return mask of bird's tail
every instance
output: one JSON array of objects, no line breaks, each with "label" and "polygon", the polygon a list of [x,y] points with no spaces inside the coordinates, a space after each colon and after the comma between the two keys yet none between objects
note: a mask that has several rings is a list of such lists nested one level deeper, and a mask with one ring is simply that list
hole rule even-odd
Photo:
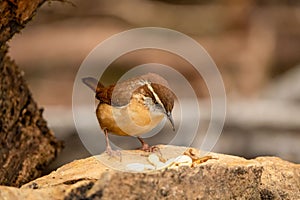
[{"label": "bird's tail", "polygon": [[99,87],[105,87],[99,82],[98,81],[98,80],[92,77],[84,77],[86,78],[82,78],[82,82],[95,92],[96,92],[98,86]]}]

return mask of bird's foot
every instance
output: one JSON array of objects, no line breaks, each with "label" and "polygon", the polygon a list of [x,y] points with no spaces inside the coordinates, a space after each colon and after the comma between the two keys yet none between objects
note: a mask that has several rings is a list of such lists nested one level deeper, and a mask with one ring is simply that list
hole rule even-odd
[{"label": "bird's foot", "polygon": [[151,146],[146,143],[142,138],[138,137],[136,138],[141,142],[142,146],[142,147],[137,149],[147,152],[160,152],[160,149],[156,146]]},{"label": "bird's foot", "polygon": [[119,158],[120,162],[122,161],[122,156],[121,151],[117,150],[111,150],[113,149],[109,146],[110,147],[107,147],[105,152],[107,153],[110,158],[114,157]]},{"label": "bird's foot", "polygon": [[147,152],[156,152],[161,150],[156,146],[151,146],[146,143],[145,143],[142,145],[143,146],[137,149]]}]

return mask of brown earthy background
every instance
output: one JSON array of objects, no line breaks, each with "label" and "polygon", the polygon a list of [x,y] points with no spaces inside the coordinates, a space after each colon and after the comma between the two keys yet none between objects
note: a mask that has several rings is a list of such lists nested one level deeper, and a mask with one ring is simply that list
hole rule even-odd
[{"label": "brown earthy background", "polygon": [[[299,3],[292,1],[245,1],[241,2],[232,0],[225,3],[219,3],[215,1],[174,1],[126,0],[120,1],[112,0],[96,1],[98,0],[83,1],[75,0],[70,3],[52,2],[43,5],[32,22],[28,24],[21,34],[15,36],[9,43],[10,47],[9,52],[25,73],[25,77],[36,101],[45,108],[45,117],[58,138],[66,141],[66,147],[55,163],[49,168],[55,168],[60,165],[76,159],[86,157],[90,154],[81,143],[77,135],[72,117],[72,92],[74,79],[82,61],[96,45],[116,33],[136,27],[155,26],[170,28],[184,33],[196,40],[206,49],[215,62],[223,76],[227,94],[227,116],[224,131],[213,151],[243,156],[250,158],[262,155],[275,155],[294,162],[300,162],[300,10]],[[181,69],[193,84],[200,84],[199,92],[201,102],[209,97],[205,86],[199,77],[192,76],[191,69],[184,61],[173,55],[164,52],[147,50],[133,53],[123,56],[113,63],[105,78],[107,84],[113,82],[128,69],[142,63],[155,62],[166,64],[177,69]],[[103,141],[99,141],[99,152],[104,150]]]}]

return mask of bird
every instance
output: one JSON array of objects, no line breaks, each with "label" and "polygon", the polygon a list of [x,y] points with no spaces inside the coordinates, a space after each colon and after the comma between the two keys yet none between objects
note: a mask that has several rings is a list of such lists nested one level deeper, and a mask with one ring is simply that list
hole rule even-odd
[{"label": "bird", "polygon": [[82,78],[82,82],[95,92],[95,97],[99,102],[96,109],[96,115],[100,126],[104,133],[106,142],[106,153],[111,156],[115,155],[115,151],[110,146],[108,134],[113,134],[121,136],[131,136],[135,137],[140,141],[142,146],[140,149],[147,152],[153,152],[157,147],[148,145],[141,137],[144,134],[152,130],[165,118],[167,118],[171,124],[173,131],[175,131],[175,126],[172,116],[172,112],[176,96],[170,88],[168,82],[161,76],[155,73],[148,73],[114,84],[110,85],[106,87],[99,81],[93,77],[86,77]]}]

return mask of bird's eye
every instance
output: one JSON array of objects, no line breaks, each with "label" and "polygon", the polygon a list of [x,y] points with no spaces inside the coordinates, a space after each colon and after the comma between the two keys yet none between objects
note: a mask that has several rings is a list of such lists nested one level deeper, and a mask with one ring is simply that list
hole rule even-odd
[{"label": "bird's eye", "polygon": [[159,105],[159,104],[156,100],[155,98],[153,101],[153,102],[155,105]]},{"label": "bird's eye", "polygon": [[155,104],[156,107],[161,108],[162,108],[162,105],[156,101]]}]

